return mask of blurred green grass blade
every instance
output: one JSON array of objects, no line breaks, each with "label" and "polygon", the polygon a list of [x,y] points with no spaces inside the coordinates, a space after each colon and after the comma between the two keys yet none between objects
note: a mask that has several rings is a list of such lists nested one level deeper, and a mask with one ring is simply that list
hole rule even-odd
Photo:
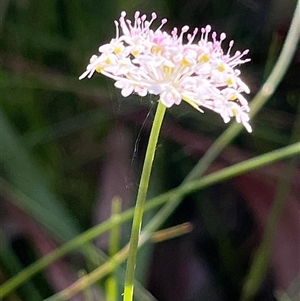
[{"label": "blurred green grass blade", "polygon": [[[1,268],[3,268],[10,275],[14,275],[18,273],[24,268],[20,263],[14,252],[9,245],[4,234],[2,230],[0,228],[0,260]],[[21,300],[41,300],[42,298],[39,292],[31,281],[30,281],[26,283],[25,283],[23,287],[20,288],[20,294],[24,299]]]},{"label": "blurred green grass blade", "polygon": [[[116,301],[118,300],[119,292],[117,277],[116,272],[113,272],[105,282],[107,300]],[[121,232],[120,225],[116,225],[116,226],[112,228],[110,232],[109,247],[109,256],[111,257],[113,256],[119,251],[120,247],[120,236]],[[122,211],[122,201],[119,197],[115,197],[112,201],[111,208],[111,218],[115,218],[118,219],[120,214]]]},{"label": "blurred green grass blade", "polygon": [[[89,287],[84,290],[83,289],[84,300],[87,301],[94,301],[94,299],[91,287]],[[85,270],[80,270],[78,274],[79,275],[79,279],[80,278],[84,277],[87,274]]]},{"label": "blurred green grass blade", "polygon": [[36,26],[31,24],[27,24],[22,26],[13,22],[7,21],[7,25],[11,31],[17,32],[21,32],[24,40],[27,44],[26,47],[30,46],[35,48],[41,51],[67,51],[70,49],[71,45],[69,41],[58,34],[54,34],[39,28]]},{"label": "blurred green grass blade", "polygon": [[4,172],[3,177],[10,184],[9,191],[14,194],[13,200],[17,206],[38,221],[56,237],[64,241],[70,240],[80,233],[78,225],[74,219],[55,195],[50,190],[47,186],[47,181],[42,171],[38,167],[25,148],[22,144],[20,138],[10,125],[9,121],[1,110],[0,113],[1,124],[0,131],[0,163]]},{"label": "blurred green grass blade", "polygon": [[55,124],[50,125],[24,135],[23,139],[24,139],[29,147],[33,147],[37,144],[41,144],[61,138],[72,133],[89,127],[95,125],[102,123],[103,124],[108,122],[110,117],[103,109],[96,109],[65,119],[62,121]]}]

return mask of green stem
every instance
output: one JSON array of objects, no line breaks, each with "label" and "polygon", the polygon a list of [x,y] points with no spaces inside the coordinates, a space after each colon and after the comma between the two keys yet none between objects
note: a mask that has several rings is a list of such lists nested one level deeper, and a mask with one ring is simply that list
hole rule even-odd
[{"label": "green stem", "polygon": [[143,168],[139,187],[135,209],[134,214],[129,247],[129,252],[126,269],[124,294],[123,301],[130,301],[133,299],[134,281],[134,277],[136,261],[141,226],[143,217],[145,200],[147,195],[149,181],[153,163],[157,142],[166,108],[163,104],[159,101],[153,124],[150,135]]}]

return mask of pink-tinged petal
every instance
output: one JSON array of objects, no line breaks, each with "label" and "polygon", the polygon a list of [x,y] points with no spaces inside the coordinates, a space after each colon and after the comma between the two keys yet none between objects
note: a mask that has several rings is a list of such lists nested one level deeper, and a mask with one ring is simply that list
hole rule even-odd
[{"label": "pink-tinged petal", "polygon": [[237,78],[236,79],[237,83],[242,90],[243,91],[248,94],[250,93],[250,89],[239,77]]},{"label": "pink-tinged petal", "polygon": [[83,73],[82,74],[79,78],[79,80],[80,80],[86,77],[86,76],[92,71],[88,70]]},{"label": "pink-tinged petal", "polygon": [[146,96],[148,92],[146,88],[144,87],[137,87],[136,86],[135,91],[138,95],[142,97]]},{"label": "pink-tinged petal", "polygon": [[148,90],[150,94],[158,95],[158,94],[162,93],[163,89],[164,88],[160,85],[153,85],[149,87],[148,86]]},{"label": "pink-tinged petal", "polygon": [[114,85],[116,87],[120,89],[122,89],[126,86],[126,82],[124,81],[116,81]]},{"label": "pink-tinged petal", "polygon": [[171,93],[168,93],[164,91],[165,92],[161,93],[160,97],[160,101],[168,108],[169,108],[174,104],[174,100],[170,94]]},{"label": "pink-tinged petal", "polygon": [[174,104],[180,104],[181,100],[181,95],[173,88],[171,88],[161,93],[161,98],[160,96],[161,101],[166,107],[170,107]]},{"label": "pink-tinged petal", "polygon": [[129,86],[125,86],[121,91],[121,93],[123,97],[127,97],[134,91],[134,87],[131,85],[127,85]]}]

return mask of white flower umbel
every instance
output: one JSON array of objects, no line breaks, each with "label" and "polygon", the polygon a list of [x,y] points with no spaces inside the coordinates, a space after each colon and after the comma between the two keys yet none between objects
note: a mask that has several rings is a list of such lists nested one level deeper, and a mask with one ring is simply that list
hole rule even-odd
[{"label": "white flower umbel", "polygon": [[120,89],[123,96],[127,97],[133,93],[143,96],[150,94],[158,95],[160,100],[167,108],[175,104],[179,105],[183,100],[202,112],[201,108],[207,108],[214,111],[220,115],[226,123],[233,117],[250,132],[252,131],[249,121],[249,105],[242,93],[250,93],[248,86],[240,79],[240,71],[235,67],[251,60],[243,57],[248,53],[248,49],[242,52],[237,51],[231,56],[231,50],[233,46],[233,41],[229,41],[229,50],[225,52],[222,48],[222,43],[227,36],[222,32],[219,37],[211,29],[209,25],[201,29],[200,39],[197,39],[198,29],[194,29],[193,34],[188,34],[189,27],[185,26],[179,31],[175,27],[170,34],[161,29],[168,20],[163,19],[158,29],[151,29],[151,25],[157,16],[154,12],[150,20],[139,12],[135,13],[133,22],[126,18],[126,13],[122,12],[119,21],[115,21],[116,35],[109,43],[99,47],[99,55],[93,55],[87,68],[80,78],[91,77],[95,71],[115,80],[115,86]]},{"label": "white flower umbel", "polygon": [[233,116],[238,123],[243,124],[248,131],[252,131],[249,121],[249,104],[242,94],[251,92],[240,76],[240,71],[234,68],[250,60],[243,58],[249,51],[231,53],[234,41],[229,42],[229,50],[225,53],[222,48],[222,43],[227,36],[223,33],[218,37],[209,25],[201,29],[200,38],[197,39],[198,29],[194,29],[192,34],[187,33],[190,27],[185,26],[180,30],[174,28],[170,34],[162,30],[167,20],[163,19],[159,27],[154,30],[150,28],[156,17],[154,12],[150,20],[139,12],[135,13],[133,22],[126,18],[126,13],[122,12],[119,21],[115,21],[116,31],[116,37],[106,44],[99,47],[99,55],[93,55],[87,68],[80,78],[91,77],[95,71],[115,80],[115,86],[121,90],[121,94],[125,97],[135,93],[141,96],[152,94],[157,95],[159,99],[149,138],[133,216],[124,286],[123,301],[132,301],[134,290],[134,278],[137,254],[144,209],[153,162],[159,134],[166,109],[175,104],[179,105],[183,100],[202,113],[202,108],[207,108],[216,112],[223,118],[224,122],[229,122]]}]

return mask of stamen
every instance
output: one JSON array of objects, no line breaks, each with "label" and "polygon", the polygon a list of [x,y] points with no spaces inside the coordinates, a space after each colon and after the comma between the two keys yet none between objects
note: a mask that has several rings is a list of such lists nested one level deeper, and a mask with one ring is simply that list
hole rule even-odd
[{"label": "stamen", "polygon": [[171,36],[172,34],[173,39],[176,39],[178,32],[178,30],[175,26],[171,32]]},{"label": "stamen", "polygon": [[140,12],[138,11],[136,11],[134,17],[136,19],[138,19],[140,15]]},{"label": "stamen", "polygon": [[178,40],[181,44],[182,42],[184,33],[185,33],[189,30],[189,26],[186,25],[182,27],[181,32],[178,38]]},{"label": "stamen", "polygon": [[156,31],[158,31],[167,23],[167,19],[165,18],[161,20],[161,24],[157,29]]},{"label": "stamen", "polygon": [[232,39],[229,43],[229,48],[226,55],[229,56],[232,48],[234,44],[234,42]]},{"label": "stamen", "polygon": [[225,33],[221,33],[220,38],[220,42],[224,41],[226,38],[226,34]]},{"label": "stamen", "polygon": [[148,29],[150,27],[153,22],[157,17],[156,13],[153,12],[151,16],[152,17],[148,24],[147,25]]},{"label": "stamen", "polygon": [[116,39],[119,39],[119,23],[116,21],[114,21],[116,29]]},{"label": "stamen", "polygon": [[195,28],[193,32],[193,35],[189,34],[188,37],[188,38],[189,43],[187,44],[190,44],[194,41],[195,37],[196,36],[198,32],[198,28]]},{"label": "stamen", "polygon": [[211,31],[211,26],[209,25],[207,25],[204,30],[206,31],[204,31],[205,33],[204,39],[207,43],[208,39],[208,36]]}]

